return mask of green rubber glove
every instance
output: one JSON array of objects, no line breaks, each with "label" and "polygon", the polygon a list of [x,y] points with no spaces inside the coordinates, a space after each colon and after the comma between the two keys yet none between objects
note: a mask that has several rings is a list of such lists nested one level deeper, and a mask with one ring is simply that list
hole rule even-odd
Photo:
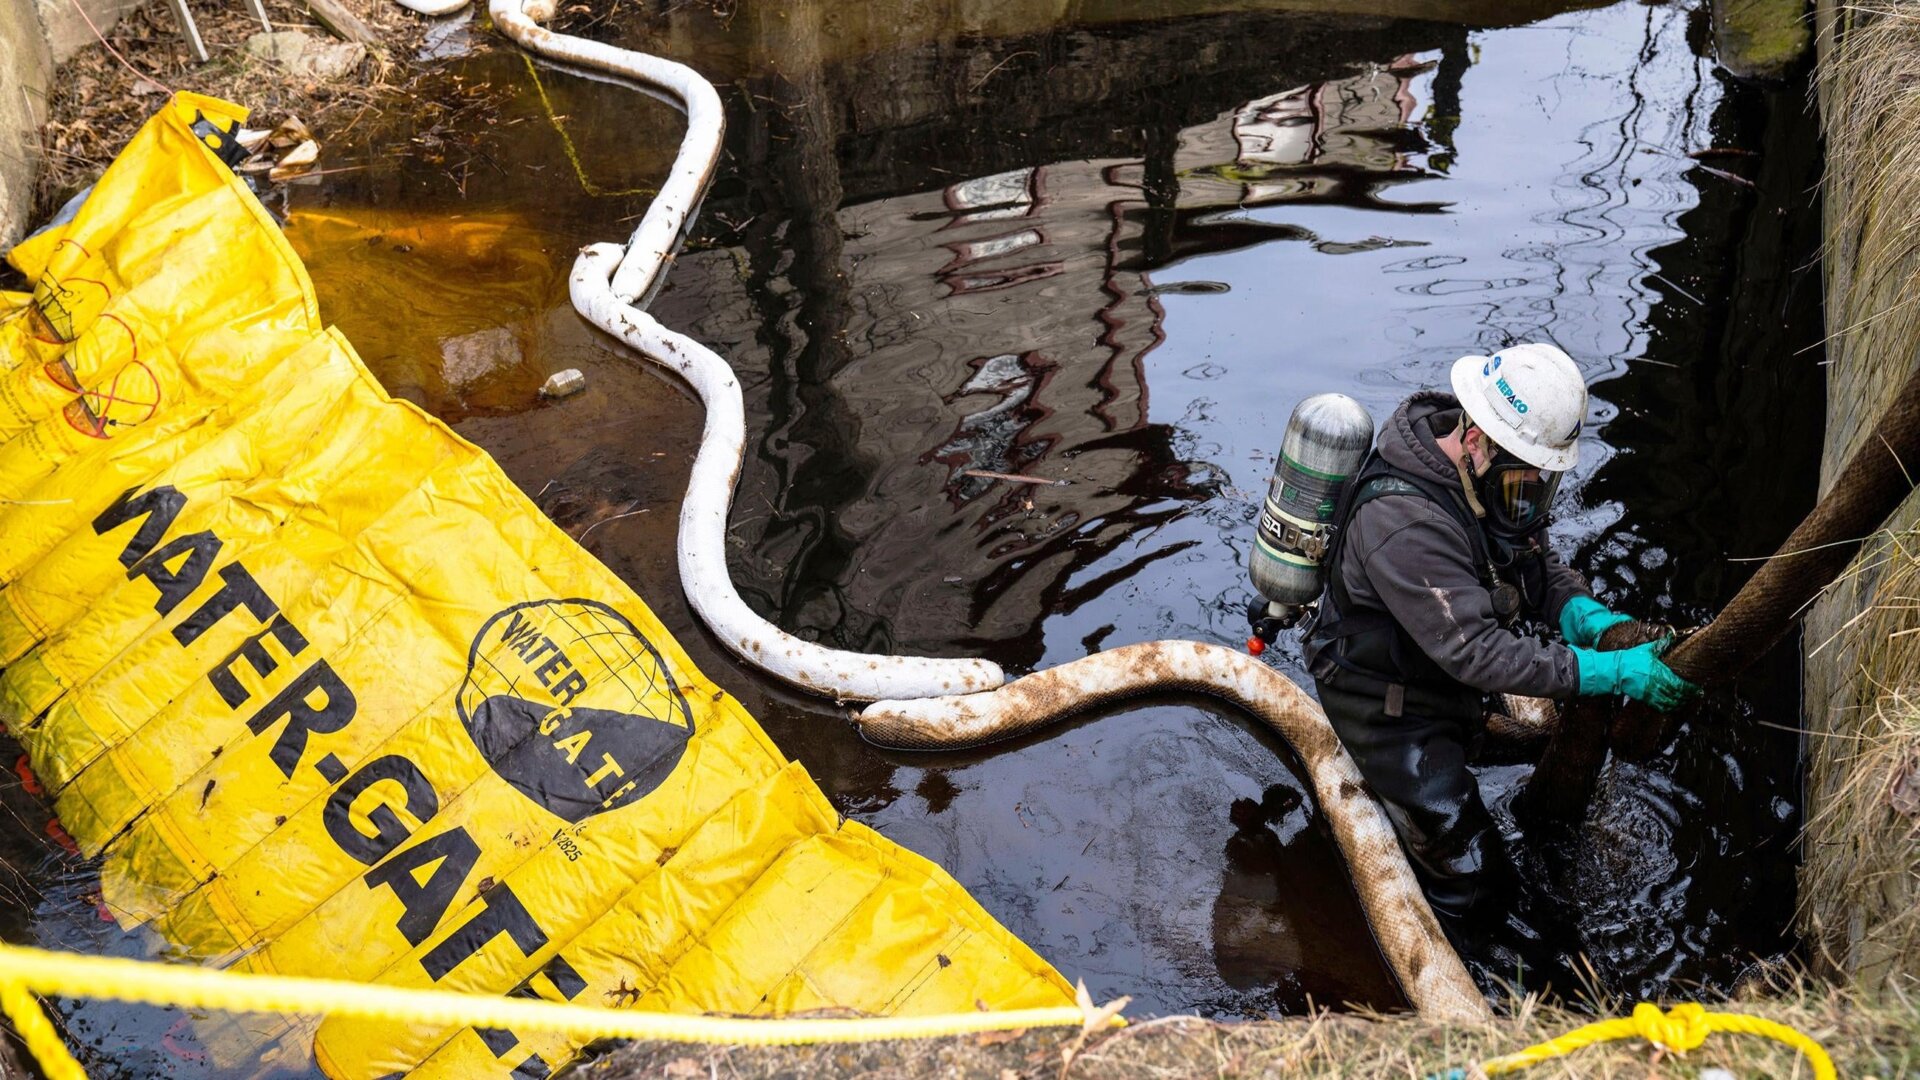
[{"label": "green rubber glove", "polygon": [[1570,646],[1591,647],[1597,644],[1602,634],[1608,629],[1618,624],[1632,621],[1630,616],[1614,613],[1590,596],[1576,595],[1568,600],[1562,608],[1559,621],[1563,638]]},{"label": "green rubber glove", "polygon": [[1658,658],[1670,642],[1670,638],[1625,650],[1598,651],[1580,647],[1574,648],[1579,670],[1579,694],[1586,696],[1622,694],[1662,712],[1670,711],[1699,693],[1699,687],[1678,675]]}]

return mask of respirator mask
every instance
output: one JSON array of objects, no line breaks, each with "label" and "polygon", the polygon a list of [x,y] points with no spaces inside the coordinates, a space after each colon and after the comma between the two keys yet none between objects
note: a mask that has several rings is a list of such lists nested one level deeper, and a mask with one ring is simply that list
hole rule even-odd
[{"label": "respirator mask", "polygon": [[1521,461],[1504,450],[1498,450],[1491,465],[1474,480],[1475,493],[1486,512],[1486,526],[1494,536],[1510,540],[1530,536],[1546,525],[1551,508],[1564,474],[1542,470]]}]

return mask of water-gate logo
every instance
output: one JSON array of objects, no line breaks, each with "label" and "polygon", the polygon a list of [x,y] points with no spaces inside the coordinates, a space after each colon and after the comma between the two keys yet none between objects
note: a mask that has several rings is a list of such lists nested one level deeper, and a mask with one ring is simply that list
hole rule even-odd
[{"label": "water-gate logo", "polygon": [[479,751],[501,778],[554,814],[572,823],[630,804],[657,789],[678,764],[694,731],[691,710],[660,652],[624,616],[605,604],[583,598],[527,601],[497,613],[485,623],[471,645],[466,678],[456,701],[460,718]]}]

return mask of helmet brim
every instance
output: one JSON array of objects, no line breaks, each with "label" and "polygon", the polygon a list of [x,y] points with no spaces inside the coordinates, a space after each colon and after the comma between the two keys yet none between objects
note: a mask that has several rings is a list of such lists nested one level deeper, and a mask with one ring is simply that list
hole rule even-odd
[{"label": "helmet brim", "polygon": [[1563,448],[1517,445],[1518,440],[1501,441],[1497,434],[1504,426],[1483,388],[1483,381],[1471,378],[1476,369],[1491,362],[1491,357],[1469,355],[1456,360],[1450,371],[1450,383],[1453,394],[1474,424],[1488,432],[1503,449],[1528,465],[1548,472],[1568,472],[1577,465],[1579,458],[1579,442],[1578,438]]}]

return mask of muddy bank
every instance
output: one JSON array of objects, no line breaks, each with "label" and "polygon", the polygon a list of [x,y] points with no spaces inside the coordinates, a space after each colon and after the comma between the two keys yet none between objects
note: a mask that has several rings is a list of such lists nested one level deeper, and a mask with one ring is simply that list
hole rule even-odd
[{"label": "muddy bank", "polygon": [[[1801,925],[1812,957],[1831,971],[1876,988],[1907,989],[1919,978],[1920,853],[1911,842],[1920,812],[1920,717],[1912,697],[1920,681],[1914,530],[1920,519],[1920,499],[1910,498],[1806,619],[1805,702],[1809,760],[1809,824],[1803,849]],[[1913,303],[1920,280],[1920,241],[1911,224],[1920,187],[1920,100],[1898,90],[1920,76],[1920,4],[1905,2],[1848,6],[1825,0],[1818,6],[1819,96],[1828,147],[1825,274],[1829,337],[1827,432],[1822,469],[1823,489],[1854,450],[1920,355],[1920,311]]]}]

